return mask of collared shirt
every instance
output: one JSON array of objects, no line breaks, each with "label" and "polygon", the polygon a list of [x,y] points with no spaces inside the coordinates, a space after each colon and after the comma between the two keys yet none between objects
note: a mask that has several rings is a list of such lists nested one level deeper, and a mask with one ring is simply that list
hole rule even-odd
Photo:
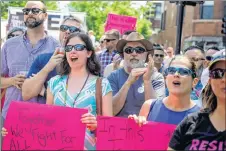
[{"label": "collared shirt", "polygon": [[101,76],[103,76],[104,70],[107,65],[111,63],[112,63],[113,59],[113,58],[117,53],[117,51],[115,50],[111,52],[113,53],[109,53],[109,50],[105,50],[98,55],[99,62],[100,60],[101,70]]},{"label": "collared shirt", "polygon": [[[32,46],[29,40],[26,36],[26,32],[25,34],[20,36],[11,38],[12,39],[7,40],[2,48],[1,55],[1,76],[9,75],[7,76],[12,77],[13,77],[20,73],[21,71],[28,72],[31,65],[36,57],[40,54],[53,52],[57,46],[59,46],[58,42],[52,37],[50,36],[46,36],[42,39],[39,40],[37,44],[33,47]],[[5,101],[2,112],[2,115],[5,119],[11,101],[15,100],[22,101],[22,95],[21,90],[17,89],[15,86],[10,86],[12,87],[8,87],[6,92]]]}]

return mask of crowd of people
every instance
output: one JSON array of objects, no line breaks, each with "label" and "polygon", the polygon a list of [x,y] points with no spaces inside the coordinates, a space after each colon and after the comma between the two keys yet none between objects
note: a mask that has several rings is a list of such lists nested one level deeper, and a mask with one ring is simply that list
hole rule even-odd
[{"label": "crowd of people", "polygon": [[[47,9],[44,3],[40,1],[28,1],[22,11],[24,15],[24,20],[27,30],[15,28],[8,32],[7,40],[4,44],[1,51],[1,79],[2,99],[4,99],[4,105],[2,109],[2,123],[4,123],[10,103],[14,100],[31,102],[41,104],[47,104],[75,108],[85,108],[89,111],[81,117],[81,122],[87,125],[84,150],[93,150],[96,148],[95,139],[95,131],[97,127],[97,115],[122,117],[134,119],[139,124],[144,124],[148,121],[152,121],[178,125],[169,144],[168,150],[226,150],[226,114],[225,110],[226,80],[226,60],[225,49],[220,50],[216,47],[211,47],[205,50],[197,46],[191,46],[182,51],[185,53],[180,55],[175,55],[173,46],[165,49],[162,45],[154,43],[146,39],[139,33],[133,30],[125,32],[121,35],[119,31],[115,29],[105,32],[100,41],[100,51],[96,52],[94,48],[94,43],[93,30],[86,34],[81,27],[82,22],[75,16],[70,16],[63,19],[60,26],[59,41],[50,36],[44,28],[44,22],[47,18]],[[9,132],[2,126],[2,135],[5,136]],[[97,87],[99,81],[101,92],[97,94]],[[99,96],[102,106],[98,107]]]}]

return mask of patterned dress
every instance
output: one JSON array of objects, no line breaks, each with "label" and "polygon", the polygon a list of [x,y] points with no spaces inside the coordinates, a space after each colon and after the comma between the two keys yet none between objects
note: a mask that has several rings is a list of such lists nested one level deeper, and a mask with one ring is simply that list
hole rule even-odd
[{"label": "patterned dress", "polygon": [[[50,92],[53,94],[54,98],[54,105],[65,106],[65,102],[67,107],[71,107],[78,108],[88,109],[89,113],[90,113],[96,116],[96,101],[95,97],[96,83],[97,78],[89,78],[84,88],[79,96],[75,102],[75,104],[74,101],[75,99],[78,94],[71,96],[67,90],[66,92],[66,83],[68,76],[66,75],[62,76],[58,75],[54,77],[49,80],[48,85],[49,89],[50,87]],[[94,134],[93,134],[87,129],[86,128],[85,143],[84,150],[95,150],[96,148],[96,142]],[[104,96],[110,92],[112,91],[111,87],[107,79],[103,78],[102,83],[102,96]],[[74,102],[74,106],[73,105]]]}]

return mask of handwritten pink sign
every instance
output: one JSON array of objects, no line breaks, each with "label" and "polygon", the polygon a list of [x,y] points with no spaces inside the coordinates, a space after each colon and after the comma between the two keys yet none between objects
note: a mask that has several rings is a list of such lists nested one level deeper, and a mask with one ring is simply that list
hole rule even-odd
[{"label": "handwritten pink sign", "polygon": [[23,102],[13,101],[10,106],[6,119],[4,127],[7,129],[8,133],[4,138],[3,146],[3,150],[83,150],[84,146],[85,130],[85,125],[80,122],[81,116],[87,112],[87,110],[56,106],[54,105],[47,105]]},{"label": "handwritten pink sign", "polygon": [[122,35],[125,31],[130,30],[135,30],[137,19],[137,18],[129,16],[120,15],[114,14],[109,13],[107,19],[106,25],[105,28],[105,32],[112,29],[116,29],[120,31],[120,32]]},{"label": "handwritten pink sign", "polygon": [[176,125],[167,124],[154,122],[150,122],[140,127],[132,120],[126,118],[112,117],[98,117],[97,140],[97,150],[166,150],[171,137],[176,127]]}]

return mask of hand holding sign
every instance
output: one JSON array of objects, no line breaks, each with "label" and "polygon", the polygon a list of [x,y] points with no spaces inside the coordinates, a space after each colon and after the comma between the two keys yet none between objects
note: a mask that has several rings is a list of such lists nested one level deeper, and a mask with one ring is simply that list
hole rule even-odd
[{"label": "hand holding sign", "polygon": [[97,138],[97,150],[166,150],[168,146],[168,143],[172,134],[176,127],[176,125],[167,124],[154,122],[149,122],[145,124],[140,127],[134,120],[124,118],[112,117],[98,117]]}]

